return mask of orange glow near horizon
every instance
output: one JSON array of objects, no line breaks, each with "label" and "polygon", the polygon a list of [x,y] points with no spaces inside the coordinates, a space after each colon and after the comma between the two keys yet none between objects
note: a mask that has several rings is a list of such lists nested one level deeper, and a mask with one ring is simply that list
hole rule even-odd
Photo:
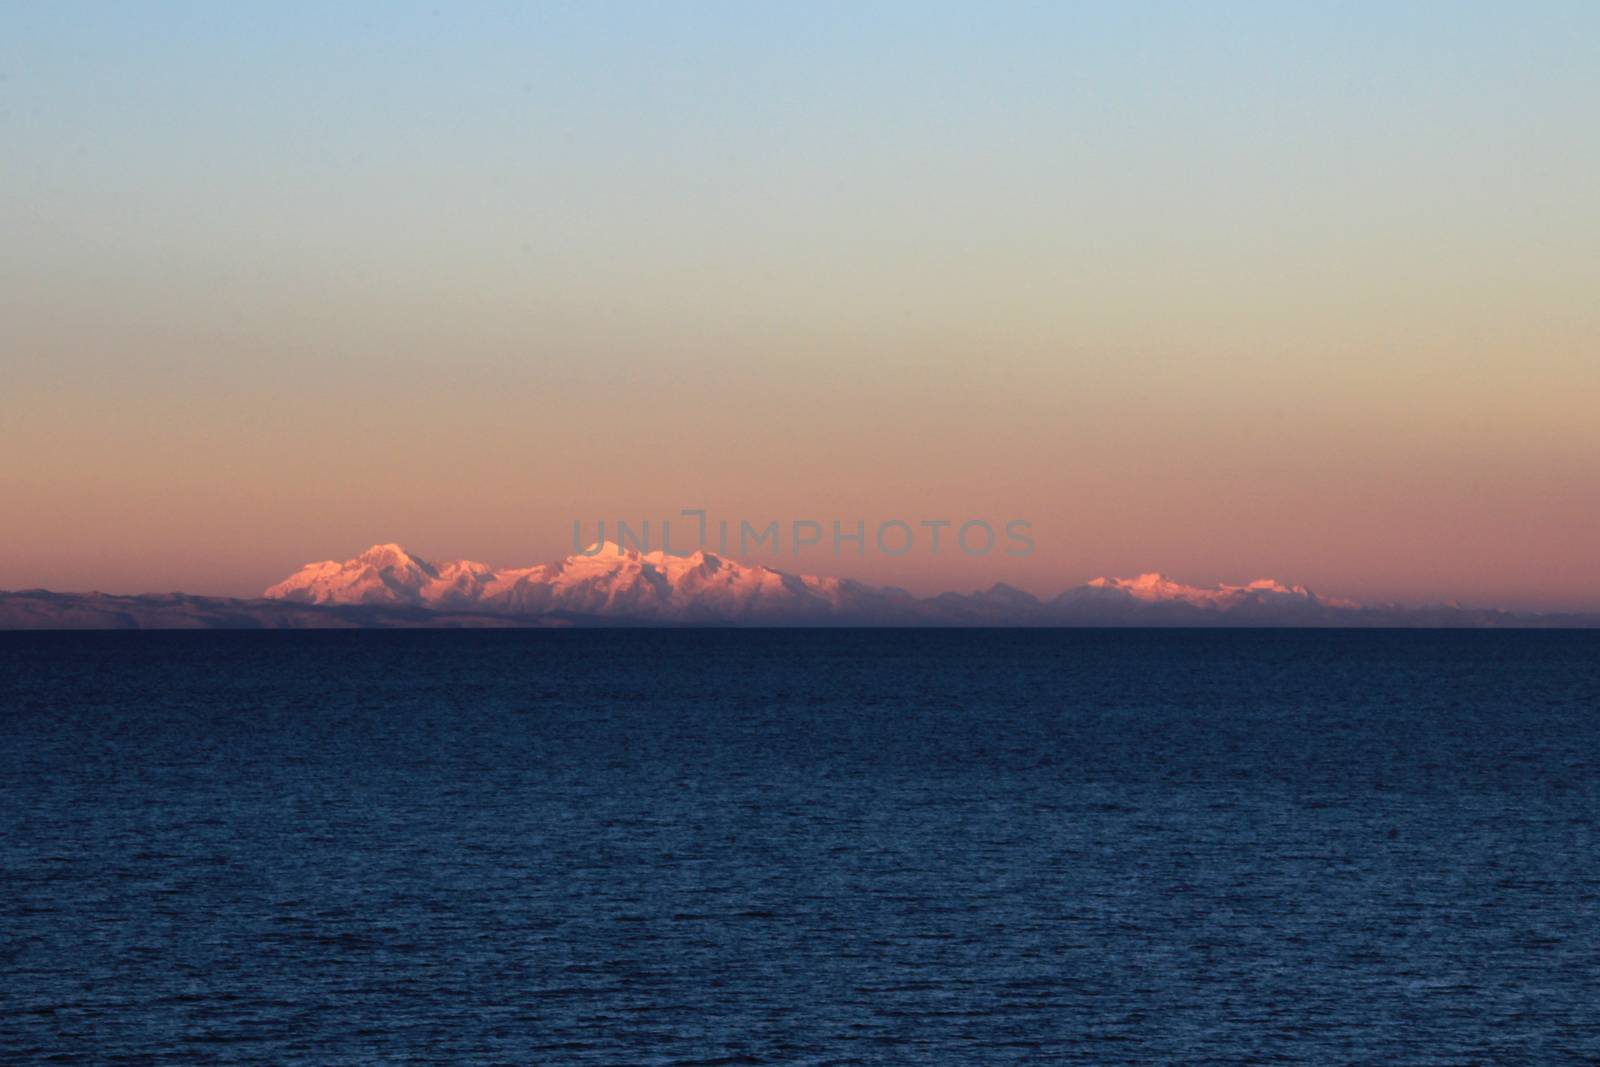
[{"label": "orange glow near horizon", "polygon": [[1044,596],[1095,577],[1161,571],[1196,585],[1271,577],[1358,600],[1600,611],[1599,226],[1592,11],[1372,11],[1370,21],[1309,9],[1133,17],[1119,6],[1012,10],[991,23],[938,10],[882,8],[875,17],[736,7],[703,33],[641,8],[631,36],[581,7],[505,16],[514,26],[330,14],[323,39],[280,20],[196,9],[133,49],[136,15],[108,12],[92,26],[42,5],[0,15],[0,125],[11,147],[0,175],[0,588],[255,594],[304,564],[395,541],[426,557],[522,566],[567,555],[573,521],[658,519],[695,506],[733,520],[1028,519],[1037,548],[1031,556],[758,554],[749,561],[938,593],[1006,582]]}]

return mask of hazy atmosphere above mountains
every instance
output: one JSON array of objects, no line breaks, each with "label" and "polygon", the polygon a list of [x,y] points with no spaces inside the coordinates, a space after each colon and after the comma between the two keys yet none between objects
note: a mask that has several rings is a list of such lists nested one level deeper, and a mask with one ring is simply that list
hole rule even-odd
[{"label": "hazy atmosphere above mountains", "polygon": [[695,18],[676,5],[80,4],[0,4],[0,501],[0,587],[253,596],[307,559],[395,538],[426,557],[553,561],[571,552],[572,520],[676,516],[688,506],[753,520],[1029,519],[1038,550],[1028,557],[740,554],[743,563],[936,594],[1004,583],[1046,601],[1089,576],[1164,572],[1203,587],[1269,574],[1363,601],[1600,611],[1599,211],[1598,4],[726,4]]}]

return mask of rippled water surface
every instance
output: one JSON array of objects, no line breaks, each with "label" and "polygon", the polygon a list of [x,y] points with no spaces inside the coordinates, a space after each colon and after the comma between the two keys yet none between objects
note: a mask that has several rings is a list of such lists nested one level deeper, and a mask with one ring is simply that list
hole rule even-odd
[{"label": "rippled water surface", "polygon": [[1600,1048],[1600,633],[589,631],[582,632],[0,634],[0,1061],[165,1062],[878,1063],[1597,1062]]}]

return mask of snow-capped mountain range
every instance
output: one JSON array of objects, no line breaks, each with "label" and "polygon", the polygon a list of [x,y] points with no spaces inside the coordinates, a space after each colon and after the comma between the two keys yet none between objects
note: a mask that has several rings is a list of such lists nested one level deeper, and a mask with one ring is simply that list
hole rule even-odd
[{"label": "snow-capped mountain range", "polygon": [[699,551],[687,556],[637,552],[606,543],[553,563],[500,570],[475,561],[432,562],[393,544],[376,545],[351,560],[313,563],[264,591],[265,598],[302,604],[392,606],[522,617],[561,614],[615,620],[684,623],[820,623],[824,622],[1037,623],[1095,617],[1124,622],[1136,617],[1206,620],[1272,618],[1309,621],[1334,613],[1360,610],[1356,602],[1321,597],[1305,588],[1262,579],[1243,585],[1189,586],[1152,572],[1132,579],[1098,578],[1046,602],[1001,583],[983,592],[919,599],[900,589],[871,586],[848,579],[796,575]]},{"label": "snow-capped mountain range", "polygon": [[580,616],[662,622],[743,622],[816,621],[867,614],[916,602],[904,591],[878,589],[847,579],[793,575],[761,566],[744,565],[704,551],[687,556],[642,553],[605,543],[553,563],[499,570],[474,561],[430,562],[395,544],[376,545],[351,560],[313,563],[263,593],[269,599],[327,605],[400,605],[516,616],[542,615],[557,612]]},{"label": "snow-capped mountain range", "polygon": [[376,545],[350,560],[308,564],[255,599],[198,596],[181,593],[117,595],[26,590],[0,593],[0,629],[242,629],[507,627],[671,625],[1099,626],[1600,627],[1600,615],[1517,613],[1444,604],[1425,607],[1359,604],[1265,578],[1240,585],[1191,586],[1152,572],[1132,578],[1097,578],[1046,600],[1002,583],[974,593],[917,597],[903,590],[836,578],[797,575],[700,551],[686,557],[624,550],[608,542],[552,563],[506,569],[472,561],[431,562],[395,544]]}]

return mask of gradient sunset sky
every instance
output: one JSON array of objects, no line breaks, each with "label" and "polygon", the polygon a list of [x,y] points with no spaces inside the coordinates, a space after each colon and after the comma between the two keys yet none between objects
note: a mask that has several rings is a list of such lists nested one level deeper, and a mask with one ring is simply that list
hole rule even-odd
[{"label": "gradient sunset sky", "polygon": [[933,592],[1008,582],[1045,595],[1097,575],[1160,570],[1195,584],[1270,576],[1357,598],[1600,610],[1600,4],[749,4],[109,4],[8,1],[0,9],[0,588],[253,594],[303,564],[395,540],[426,556],[522,565],[566,554],[573,520],[669,517],[690,506],[733,520],[1031,519],[1037,550],[1029,559],[810,554],[762,561]]}]

